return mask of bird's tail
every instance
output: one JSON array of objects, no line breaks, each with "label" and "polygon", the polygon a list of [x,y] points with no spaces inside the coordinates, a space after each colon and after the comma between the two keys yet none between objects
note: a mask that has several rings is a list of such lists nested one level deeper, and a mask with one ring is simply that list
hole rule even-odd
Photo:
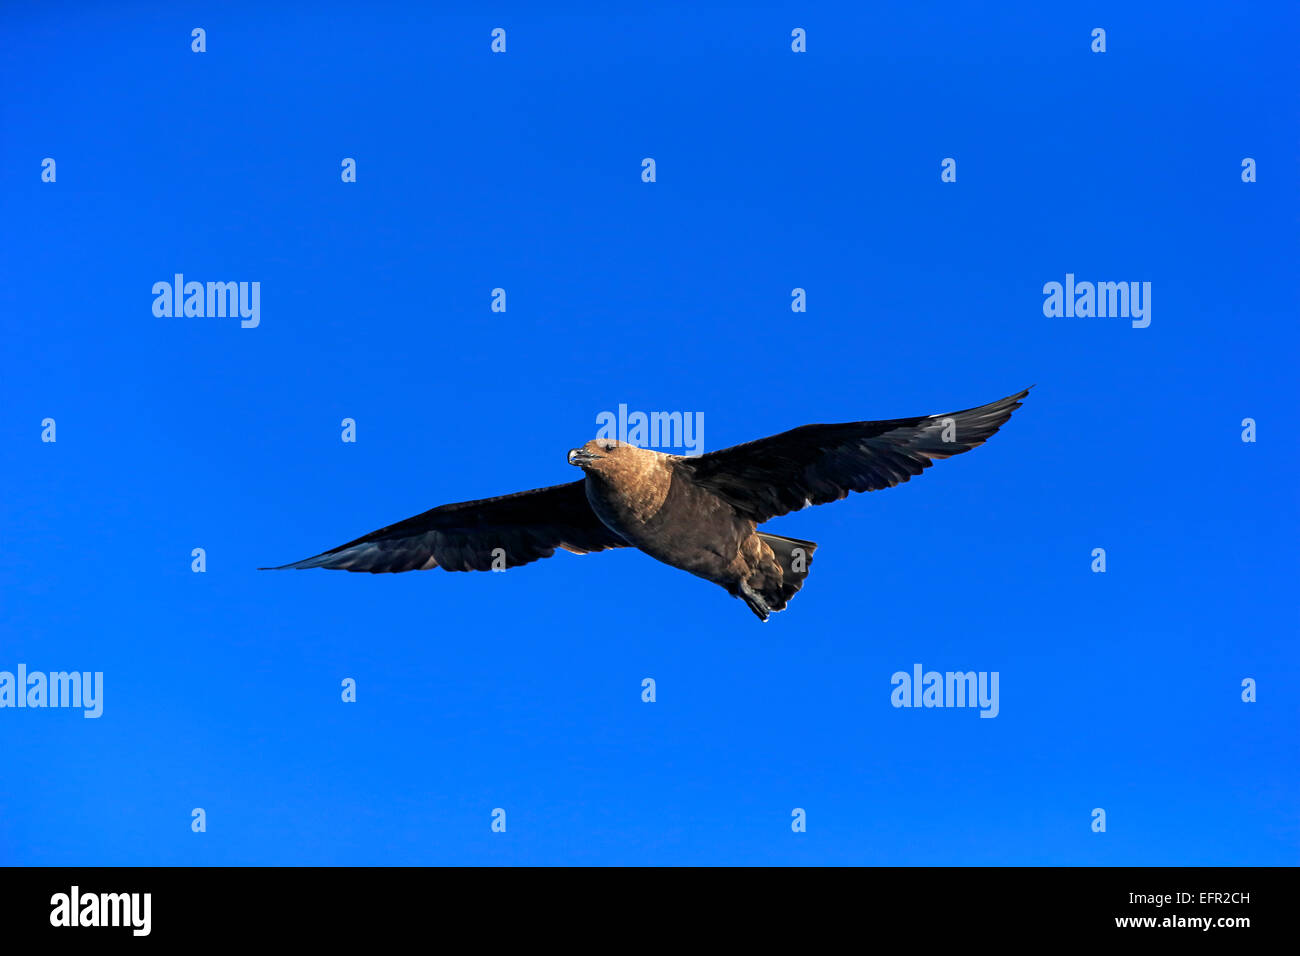
[{"label": "bird's tail", "polygon": [[772,552],[782,571],[780,580],[770,579],[758,592],[771,611],[778,611],[784,608],[789,600],[800,590],[810,570],[813,554],[818,544],[814,542],[758,532],[757,536]]}]

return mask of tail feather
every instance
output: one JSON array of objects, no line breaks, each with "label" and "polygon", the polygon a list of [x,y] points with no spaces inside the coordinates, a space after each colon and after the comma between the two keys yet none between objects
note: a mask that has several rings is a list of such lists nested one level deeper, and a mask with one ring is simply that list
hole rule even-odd
[{"label": "tail feather", "polygon": [[758,532],[757,536],[772,552],[783,573],[779,581],[773,580],[757,590],[771,611],[778,611],[784,608],[788,602],[801,588],[810,570],[814,551],[818,547],[815,542]]}]

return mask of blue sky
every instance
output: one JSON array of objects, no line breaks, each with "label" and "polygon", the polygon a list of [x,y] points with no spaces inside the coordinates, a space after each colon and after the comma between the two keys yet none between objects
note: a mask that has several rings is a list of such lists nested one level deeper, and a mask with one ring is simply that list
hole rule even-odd
[{"label": "blue sky", "polygon": [[[269,10],[262,4],[47,4],[0,11],[9,55],[0,62],[0,312],[4,317],[0,492],[0,670],[103,672],[105,712],[0,708],[0,864],[1293,864],[1297,861],[1296,440],[1296,11],[1279,5],[681,5],[624,15],[384,4]],[[764,626],[721,590],[633,551],[555,558],[502,574],[263,572],[436,505],[576,479],[564,452],[594,435],[597,414],[618,409],[702,412],[708,450],[804,424],[938,413],[985,403],[1034,383],[1028,402],[991,442],[902,486],[777,519],[768,529],[820,542],[813,573],[790,607]],[[917,665],[1000,674],[1000,711],[892,708],[891,675]],[[260,320],[154,316],[152,286],[179,272],[194,280],[260,282]],[[1082,280],[1151,282],[1151,322],[1044,316],[1044,283]],[[507,30],[506,54],[489,51],[494,27]],[[807,30],[807,53],[790,51],[793,28]],[[357,703],[340,701],[342,679],[357,681]],[[791,312],[792,289],[806,289],[807,313]],[[1093,28],[1106,29],[1106,53],[1090,52]],[[206,53],[191,52],[192,28],[206,29]]]}]

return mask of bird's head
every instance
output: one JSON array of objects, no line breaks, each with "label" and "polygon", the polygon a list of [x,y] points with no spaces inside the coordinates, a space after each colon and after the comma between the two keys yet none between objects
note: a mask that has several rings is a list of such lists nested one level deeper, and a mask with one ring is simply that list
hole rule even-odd
[{"label": "bird's head", "polygon": [[608,438],[599,438],[588,441],[583,446],[569,450],[567,457],[568,463],[587,471],[605,472],[636,463],[644,457],[653,457],[655,453],[628,443]]}]

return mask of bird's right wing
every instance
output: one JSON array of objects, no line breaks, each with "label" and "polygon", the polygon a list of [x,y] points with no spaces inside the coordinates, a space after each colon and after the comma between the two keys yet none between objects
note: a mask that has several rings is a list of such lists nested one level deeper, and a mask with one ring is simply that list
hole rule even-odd
[{"label": "bird's right wing", "polygon": [[953,413],[892,420],[806,425],[769,437],[698,456],[674,459],[691,480],[729,502],[736,510],[759,523],[801,508],[840,500],[852,492],[872,491],[892,487],[922,473],[933,461],[962,453],[982,444],[1007,421],[1027,394],[1028,389],[986,405]]},{"label": "bird's right wing", "polygon": [[580,554],[627,546],[627,542],[600,522],[590,507],[581,481],[491,498],[444,505],[368,534],[324,553],[271,570],[322,568],[374,573],[425,570],[437,567],[450,571],[490,570],[496,567],[514,567],[552,556],[557,548]]}]

